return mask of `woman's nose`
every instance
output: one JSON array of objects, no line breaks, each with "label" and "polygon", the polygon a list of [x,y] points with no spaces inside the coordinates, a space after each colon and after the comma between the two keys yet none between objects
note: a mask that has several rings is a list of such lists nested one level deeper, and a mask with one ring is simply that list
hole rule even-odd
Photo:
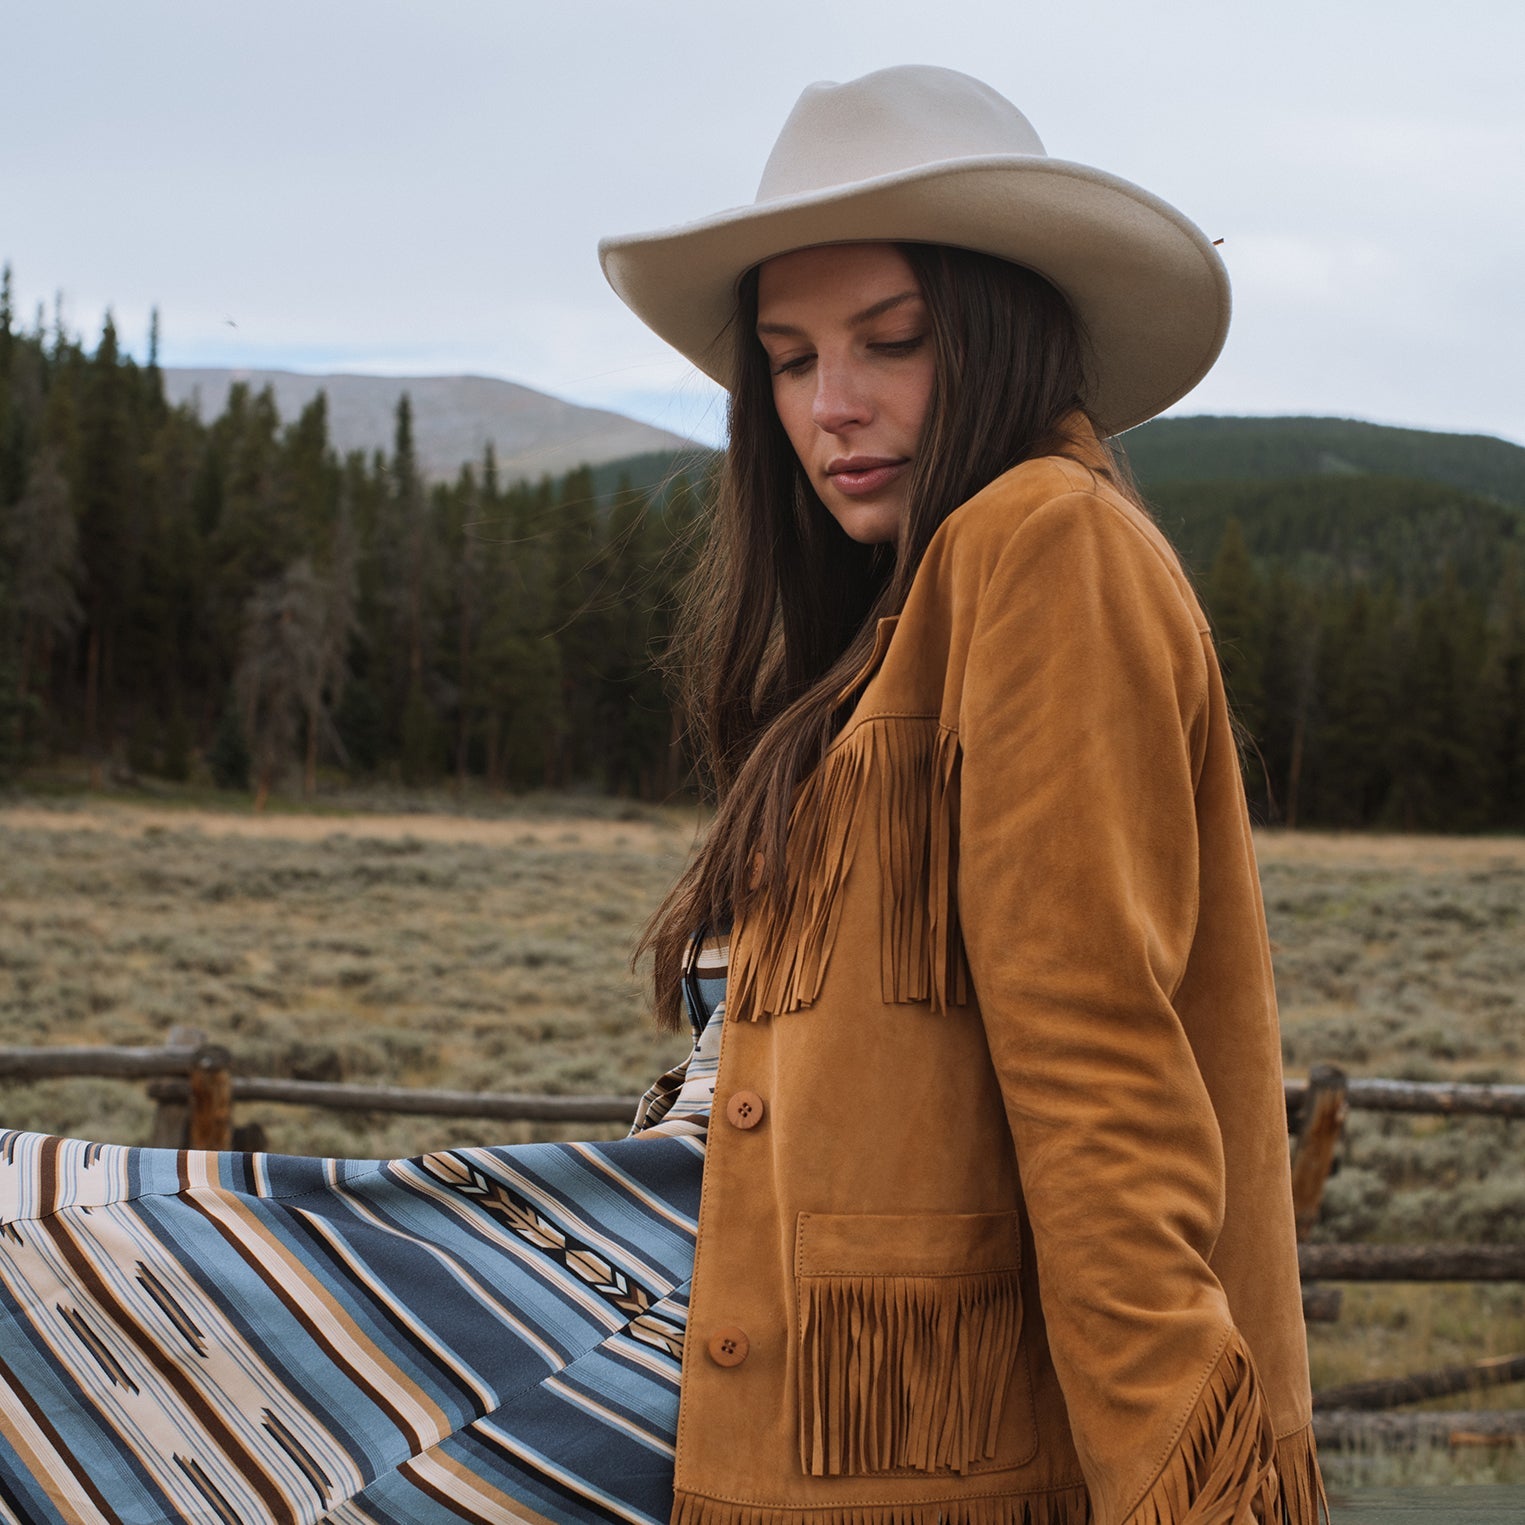
[{"label": "woman's nose", "polygon": [[832,433],[868,422],[872,412],[871,404],[851,366],[817,362],[816,385],[811,417],[819,429]]}]

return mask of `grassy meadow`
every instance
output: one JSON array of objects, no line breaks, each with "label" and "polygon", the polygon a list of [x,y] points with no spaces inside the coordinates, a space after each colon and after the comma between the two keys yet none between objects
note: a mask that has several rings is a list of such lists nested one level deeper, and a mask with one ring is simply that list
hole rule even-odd
[{"label": "grassy meadow", "polygon": [[[530,805],[488,816],[250,814],[135,804],[13,801],[0,810],[0,1044],[159,1044],[173,1024],[188,1024],[227,1044],[247,1073],[472,1089],[636,1093],[687,1046],[650,1030],[640,983],[626,965],[633,933],[684,860],[697,830],[694,814],[583,800]],[[1329,1060],[1358,1075],[1525,1082],[1525,840],[1265,834],[1259,842],[1290,1074]],[[1525,1124],[1387,1116],[1353,1113],[1318,1235],[1342,1241],[1525,1241]],[[1309,1329],[1315,1387],[1525,1350],[1525,1286],[1348,1286],[1341,1321]],[[276,1150],[386,1157],[476,1141],[530,1138],[532,1125],[328,1113],[248,1104],[237,1121],[261,1123]],[[0,1086],[0,1124],[138,1143],[147,1137],[152,1107],[138,1084],[77,1080]],[[1468,1447],[1405,1456],[1329,1456],[1331,1482],[1525,1481],[1521,1448]],[[1457,1407],[1525,1405],[1525,1384],[1457,1403]],[[581,1125],[532,1135],[616,1133]]]},{"label": "grassy meadow", "polygon": [[[627,957],[635,929],[680,866],[693,839],[694,817],[652,811],[474,820],[435,816],[263,816],[97,808],[66,814],[14,808],[0,817],[0,1042],[160,1044],[173,1024],[190,1024],[229,1046],[246,1073],[461,1089],[635,1093],[687,1047],[652,1031]],[[483,1139],[483,1123],[248,1106],[236,1120],[264,1124],[273,1149],[387,1157]],[[146,1137],[151,1108],[140,1087],[75,1079],[0,1092],[6,1123],[127,1142]],[[497,1125],[509,1142],[521,1125]]]}]

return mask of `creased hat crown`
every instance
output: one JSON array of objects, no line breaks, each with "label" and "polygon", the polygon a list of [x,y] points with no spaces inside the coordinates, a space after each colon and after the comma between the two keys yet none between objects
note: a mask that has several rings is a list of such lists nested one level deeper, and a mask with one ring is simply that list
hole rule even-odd
[{"label": "creased hat crown", "polygon": [[1044,146],[1026,117],[1000,94],[970,76],[938,67],[912,65],[884,69],[845,84],[821,81],[806,88],[787,119],[762,174],[756,197],[758,203],[845,186],[939,162],[1004,154],[1046,156]]},{"label": "creased hat crown", "polygon": [[943,244],[995,256],[1038,272],[1060,292],[1077,318],[1087,349],[1083,401],[1104,433],[1115,433],[1141,422],[1179,399],[1208,371],[1224,342],[1231,308],[1227,273],[1210,239],[1180,212],[1135,184],[1095,167],[1051,157],[1025,116],[994,89],[953,69],[915,65],[883,69],[846,84],[819,83],[804,90],[768,158],[755,200],[682,226],[604,239],[599,248],[605,272],[616,292],[655,331],[722,385],[734,384],[739,347],[756,339],[736,326],[739,284],[745,272],[782,253],[816,245],[873,241]]}]

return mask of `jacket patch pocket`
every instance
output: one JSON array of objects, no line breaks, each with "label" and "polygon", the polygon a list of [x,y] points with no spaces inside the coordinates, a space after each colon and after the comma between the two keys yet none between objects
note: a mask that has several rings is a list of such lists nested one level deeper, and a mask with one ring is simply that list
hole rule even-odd
[{"label": "jacket patch pocket", "polygon": [[1017,1373],[1022,1318],[1019,1214],[994,1214],[846,1215],[800,1214],[797,1229],[798,1375],[801,1461],[808,1475],[834,1475],[977,1470],[1018,1465],[1031,1458],[1037,1443],[1027,1373]]}]

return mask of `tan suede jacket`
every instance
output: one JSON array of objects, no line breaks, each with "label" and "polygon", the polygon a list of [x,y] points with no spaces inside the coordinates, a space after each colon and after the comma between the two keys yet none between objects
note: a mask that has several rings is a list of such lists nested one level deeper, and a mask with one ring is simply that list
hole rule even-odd
[{"label": "tan suede jacket", "polygon": [[1150,519],[1103,481],[1094,435],[1077,424],[1072,455],[1021,464],[953,513],[933,540],[899,620],[885,620],[847,723],[796,799],[784,907],[739,919],[732,938],[731,985],[705,1172],[677,1448],[675,1520],[696,1525],[849,1525],[1316,1520],[1323,1496],[1313,1449],[1272,970],[1235,745],[1206,621],[1172,551]]}]

